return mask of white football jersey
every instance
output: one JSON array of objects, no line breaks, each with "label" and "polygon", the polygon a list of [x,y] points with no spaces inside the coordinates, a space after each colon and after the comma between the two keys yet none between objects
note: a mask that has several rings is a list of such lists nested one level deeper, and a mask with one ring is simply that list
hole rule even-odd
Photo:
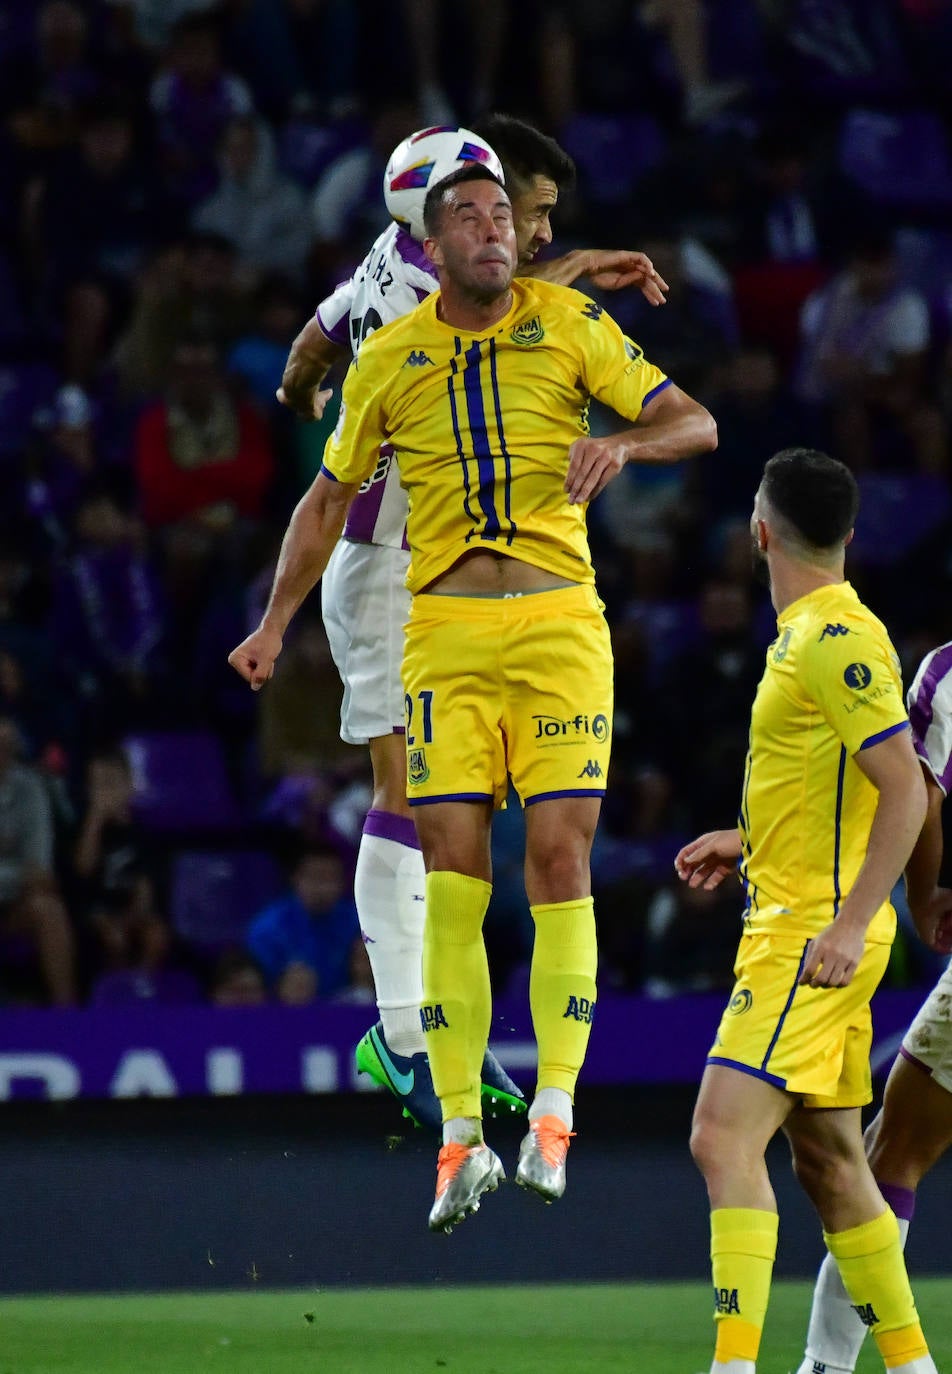
[{"label": "white football jersey", "polygon": [[930,770],[943,793],[948,795],[952,781],[952,642],[948,642],[928,654],[919,667],[907,698],[911,726],[917,754]]},{"label": "white football jersey", "polygon": [[[377,238],[357,272],[317,306],[316,317],[324,334],[333,342],[350,349],[355,357],[364,339],[375,330],[409,312],[439,287],[435,271],[423,252],[422,246],[394,222]],[[375,471],[362,485],[350,507],[343,536],[354,542],[408,548],[405,535],[408,506],[390,444],[382,446]]]}]

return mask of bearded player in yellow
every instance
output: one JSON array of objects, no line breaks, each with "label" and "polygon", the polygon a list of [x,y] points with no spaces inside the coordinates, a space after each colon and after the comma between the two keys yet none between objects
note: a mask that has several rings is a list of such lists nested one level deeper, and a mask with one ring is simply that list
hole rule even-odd
[{"label": "bearded player in yellow", "polygon": [[[539,1050],[538,1081],[516,1179],[550,1201],[563,1193],[574,1094],[595,1008],[597,954],[588,860],[610,760],[613,657],[586,541],[585,506],[630,461],[669,462],[715,447],[717,431],[709,414],[648,362],[598,305],[570,288],[513,276],[518,257],[510,203],[501,182],[478,164],[447,177],[427,194],[425,251],[439,272],[440,292],[367,338],[344,383],[341,419],[314,484],[291,517],[262,624],[228,660],[257,689],[269,678],[290,618],[321,575],[357,488],[375,469],[381,441],[392,443],[409,500],[410,590],[413,595],[404,653],[408,790],[427,871],[421,1019],[444,1125],[430,1229],[450,1230],[505,1176],[500,1161],[481,1136],[480,1073],[491,1020],[490,984],[482,926],[491,891],[490,827],[511,777],[526,809],[526,891],[536,926],[529,997]],[[606,439],[587,437],[587,410],[593,395],[636,423]]]},{"label": "bearded player in yellow", "polygon": [[768,461],[750,522],[756,559],[767,568],[778,629],[754,703],[738,827],[701,836],[678,853],[676,871],[692,885],[712,889],[739,866],[747,897],[734,989],[707,1061],[695,1109],[691,1145],[711,1202],[711,1247],[717,1336],[712,1374],[755,1374],[778,1234],[777,1209],[765,1162],[766,1145],[780,1128],[788,1138],[797,1175],[820,1216],[826,1241],[857,1313],[870,1328],[887,1368],[898,1374],[935,1374],[910,1291],[896,1218],[877,1187],[862,1146],[861,1107],[870,1100],[871,998],[885,970],[897,923],[889,896],[910,855],[926,814],[926,793],[905,710],[898,661],[885,629],[844,579],[844,556],[859,504],[856,481],[844,465],[815,450],[791,448]]}]

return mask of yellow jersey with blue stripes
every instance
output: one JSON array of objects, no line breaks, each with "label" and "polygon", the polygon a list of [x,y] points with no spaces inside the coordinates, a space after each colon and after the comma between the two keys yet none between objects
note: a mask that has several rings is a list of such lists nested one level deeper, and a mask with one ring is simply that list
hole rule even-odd
[{"label": "yellow jersey with blue stripes", "polygon": [[583,505],[571,505],[563,489],[571,443],[588,433],[588,407],[593,396],[634,422],[651,399],[671,383],[596,303],[570,288],[532,279],[515,280],[511,310],[492,329],[474,334],[445,323],[437,317],[438,293],[367,338],[344,381],[340,422],[325,450],[322,470],[337,482],[360,483],[375,473],[381,442],[392,443],[409,501],[408,538],[412,555],[406,585],[420,591],[471,549],[493,549],[581,584],[594,581]]},{"label": "yellow jersey with blue stripes", "polygon": [[[739,823],[743,845],[741,872],[747,895],[745,918],[751,930],[813,937],[835,917],[863,862],[879,794],[855,762],[858,753],[908,726],[898,660],[884,626],[861,602],[848,582],[822,587],[795,601],[778,617],[778,637],[767,651],[766,667],[753,707]],[[895,934],[895,912],[886,902],[869,925],[867,941],[890,942]]]}]

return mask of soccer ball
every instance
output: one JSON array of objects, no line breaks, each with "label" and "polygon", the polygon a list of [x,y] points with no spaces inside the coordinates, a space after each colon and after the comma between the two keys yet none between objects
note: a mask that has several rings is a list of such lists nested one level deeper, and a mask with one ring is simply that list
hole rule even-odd
[{"label": "soccer ball", "polygon": [[409,136],[394,149],[384,175],[384,197],[389,214],[418,241],[424,240],[423,209],[428,188],[465,164],[481,163],[502,180],[503,172],[500,161],[489,145],[469,129],[461,127],[437,126],[419,131]]}]

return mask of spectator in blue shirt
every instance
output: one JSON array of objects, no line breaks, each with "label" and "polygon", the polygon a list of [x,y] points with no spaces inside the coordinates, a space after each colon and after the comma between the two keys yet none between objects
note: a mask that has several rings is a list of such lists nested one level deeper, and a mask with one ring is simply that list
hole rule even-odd
[{"label": "spectator in blue shirt", "polygon": [[247,949],[261,969],[269,987],[281,1002],[304,1005],[317,997],[329,998],[348,985],[352,945],[360,938],[356,908],[348,889],[341,856],[331,847],[311,847],[298,858],[291,875],[291,891],[268,906],[251,921],[246,939]]}]

